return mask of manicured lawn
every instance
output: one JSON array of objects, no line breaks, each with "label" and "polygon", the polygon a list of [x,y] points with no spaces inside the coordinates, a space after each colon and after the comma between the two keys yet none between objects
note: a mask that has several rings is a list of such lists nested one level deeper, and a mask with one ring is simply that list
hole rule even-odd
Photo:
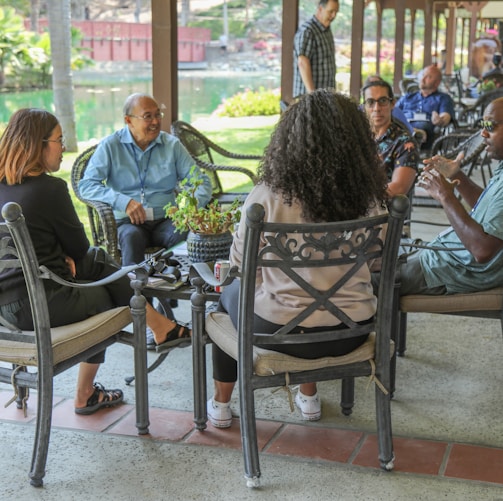
[{"label": "manicured lawn", "polygon": [[[212,119],[195,123],[195,127],[206,134],[213,142],[232,152],[246,154],[261,155],[270,138],[277,117],[264,117],[248,117],[237,119]],[[65,153],[61,168],[57,175],[67,181],[70,193],[80,219],[84,224],[90,240],[91,239],[86,208],[75,196],[71,187],[70,175],[72,166],[79,153]],[[222,180],[225,189],[244,192],[250,190],[250,183],[240,173],[223,173]],[[239,161],[239,165],[233,160],[219,156],[214,158],[214,162],[225,165],[238,165],[256,172],[258,165],[257,161]]]}]

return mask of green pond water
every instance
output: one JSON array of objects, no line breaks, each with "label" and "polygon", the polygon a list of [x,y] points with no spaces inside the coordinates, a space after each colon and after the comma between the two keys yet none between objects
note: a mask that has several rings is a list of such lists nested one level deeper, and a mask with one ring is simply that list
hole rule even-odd
[{"label": "green pond water", "polygon": [[[87,141],[93,138],[100,139],[123,126],[122,108],[125,98],[133,92],[152,93],[152,81],[147,79],[134,79],[127,76],[123,77],[115,75],[98,83],[82,85],[77,83],[74,90],[76,122],[78,141]],[[229,76],[187,72],[179,78],[179,118],[190,123],[201,117],[209,117],[224,99],[246,89],[258,90],[259,87],[273,89],[279,87],[280,74],[233,74]],[[52,90],[31,91],[0,94],[0,123],[6,123],[15,110],[26,107],[37,107],[54,111]]]}]

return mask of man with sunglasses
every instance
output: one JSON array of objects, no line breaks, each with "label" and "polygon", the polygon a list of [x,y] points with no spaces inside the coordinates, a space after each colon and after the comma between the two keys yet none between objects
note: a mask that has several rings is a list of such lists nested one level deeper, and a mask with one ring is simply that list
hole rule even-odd
[{"label": "man with sunglasses", "polygon": [[[426,166],[417,183],[443,206],[451,227],[439,234],[429,245],[443,248],[443,250],[424,249],[410,256],[401,267],[401,294],[427,294],[434,295],[480,291],[502,286],[503,282],[503,98],[499,98],[489,104],[485,111],[481,131],[489,158],[500,161],[487,187],[483,189],[471,180],[460,168],[462,153],[454,161],[438,156],[425,160]],[[463,198],[465,205],[458,199],[455,189]],[[466,211],[465,204],[469,207],[471,211]]]},{"label": "man with sunglasses", "polygon": [[364,108],[370,123],[388,178],[387,194],[391,197],[400,194],[408,194],[412,188],[416,177],[419,157],[417,144],[405,126],[392,117],[392,111],[395,105],[392,88],[388,83],[379,78],[369,82],[362,88],[362,94],[364,101]]},{"label": "man with sunglasses", "polygon": [[423,130],[426,135],[425,142],[421,145],[422,149],[430,150],[435,138],[435,132],[437,128],[444,128],[449,124],[454,116],[454,103],[452,99],[448,94],[438,91],[442,78],[441,70],[435,65],[431,65],[424,68],[419,84],[419,91],[409,94],[405,94],[398,100],[397,105],[404,113],[411,124],[415,129]]}]

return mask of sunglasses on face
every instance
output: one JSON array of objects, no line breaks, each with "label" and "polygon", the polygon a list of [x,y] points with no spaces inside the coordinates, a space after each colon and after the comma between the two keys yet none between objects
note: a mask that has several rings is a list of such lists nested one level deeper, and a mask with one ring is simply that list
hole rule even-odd
[{"label": "sunglasses on face", "polygon": [[374,107],[376,103],[381,107],[385,107],[389,105],[393,99],[389,97],[383,97],[376,99],[369,98],[364,101],[366,107],[370,108]]},{"label": "sunglasses on face", "polygon": [[499,121],[489,120],[480,119],[478,123],[478,126],[486,131],[490,133],[494,132],[495,128],[500,124],[503,123],[503,122]]}]

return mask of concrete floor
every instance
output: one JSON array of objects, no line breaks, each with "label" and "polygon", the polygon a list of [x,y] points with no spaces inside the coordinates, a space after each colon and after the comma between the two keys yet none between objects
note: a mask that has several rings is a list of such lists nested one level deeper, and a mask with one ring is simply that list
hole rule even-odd
[{"label": "concrete floor", "polygon": [[[72,399],[77,369],[69,370],[55,379],[55,413],[44,487],[38,490],[30,486],[27,479],[33,438],[34,401],[30,402],[28,419],[14,408],[0,409],[0,497],[4,500],[186,500],[438,500],[503,500],[503,422],[501,418],[503,342],[499,321],[417,314],[409,316],[408,352],[398,360],[396,393],[392,404],[393,434],[400,446],[394,472],[387,473],[353,460],[331,461],[306,453],[308,446],[302,437],[314,431],[328,438],[334,432],[371,434],[375,431],[373,388],[366,389],[366,381],[357,382],[355,409],[350,417],[341,416],[338,406],[339,383],[326,382],[319,385],[323,408],[322,420],[316,423],[303,423],[297,412],[291,413],[285,393],[265,390],[257,393],[257,416],[267,424],[285,422],[296,430],[291,441],[299,450],[289,454],[276,454],[271,449],[260,454],[263,488],[255,490],[246,489],[236,423],[229,431],[217,431],[210,427],[203,433],[195,431],[191,422],[192,398],[191,348],[173,350],[167,359],[149,378],[152,435],[140,438],[134,435],[134,414],[132,404],[99,413],[93,417],[75,418]],[[106,362],[100,369],[98,380],[111,387],[124,387],[127,403],[134,404],[134,386],[124,386],[124,377],[132,373],[132,355],[129,347],[117,345],[108,349]],[[414,208],[413,219],[444,220],[441,209]],[[433,232],[424,225],[412,224],[412,236],[430,239]],[[190,318],[189,304],[181,303],[175,313],[182,321]],[[453,451],[463,447],[474,453],[454,464]],[[8,385],[0,385],[0,404],[9,399],[10,391]],[[421,449],[444,447],[446,453],[438,458]],[[211,362],[208,356],[208,391],[211,395]],[[479,478],[470,473],[485,461]],[[432,466],[436,474],[427,474],[420,468]],[[449,475],[449,468],[459,468],[460,475]],[[239,410],[235,394],[232,409]],[[155,360],[155,354],[149,352],[149,361]]]}]

